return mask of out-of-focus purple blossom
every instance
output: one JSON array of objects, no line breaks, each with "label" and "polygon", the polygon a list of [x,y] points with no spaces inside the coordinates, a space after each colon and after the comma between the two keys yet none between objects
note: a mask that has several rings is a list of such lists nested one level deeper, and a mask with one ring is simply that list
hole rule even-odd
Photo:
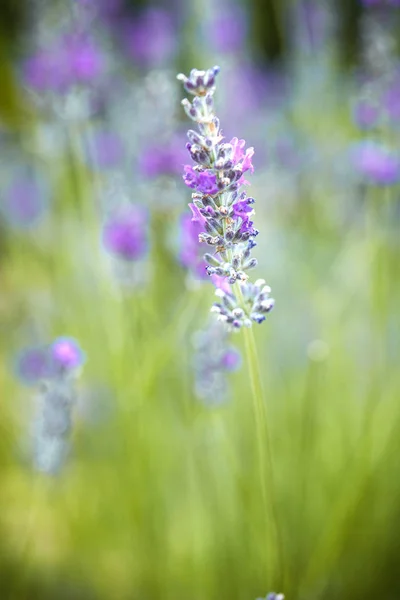
[{"label": "out-of-focus purple blossom", "polygon": [[193,220],[189,214],[185,214],[181,216],[180,227],[180,260],[183,266],[189,270],[197,279],[208,279],[208,275],[206,271],[206,264],[204,261],[203,253],[199,243],[198,236],[203,230],[203,224],[198,220]]},{"label": "out-of-focus purple blossom", "polygon": [[50,347],[49,356],[51,363],[51,367],[55,373],[62,372],[70,372],[79,367],[85,362],[85,355],[78,343],[75,339],[68,337],[61,337],[56,339]]},{"label": "out-of-focus purple blossom", "polygon": [[245,124],[254,121],[255,116],[265,113],[265,109],[272,110],[282,106],[288,94],[288,86],[286,78],[282,71],[269,70],[264,71],[247,62],[244,61],[226,69],[222,102],[225,119],[225,126],[224,131],[227,136],[235,131],[239,122]]},{"label": "out-of-focus purple blossom", "polygon": [[99,48],[95,45],[93,41],[84,36],[78,36],[70,35],[65,38],[62,50],[66,72],[69,72],[72,83],[88,84],[97,79],[102,73],[104,69],[104,57]]},{"label": "out-of-focus purple blossom", "polygon": [[105,248],[112,254],[122,259],[129,261],[139,260],[146,252],[148,245],[148,212],[144,207],[131,205],[112,215],[104,225],[102,237]]},{"label": "out-of-focus purple blossom", "polygon": [[43,214],[47,206],[47,200],[45,190],[33,177],[24,175],[16,175],[13,179],[4,193],[1,203],[1,210],[6,220],[12,225],[18,227],[29,227],[35,225]]},{"label": "out-of-focus purple blossom", "polygon": [[92,139],[92,145],[91,152],[95,167],[106,169],[115,168],[120,164],[124,157],[125,151],[123,143],[120,137],[115,132],[103,130],[95,133]]},{"label": "out-of-focus purple blossom", "polygon": [[395,154],[387,148],[375,142],[367,141],[359,144],[353,151],[353,157],[354,165],[359,174],[364,178],[367,183],[378,185],[392,185],[396,183],[400,180],[400,161],[399,156]]},{"label": "out-of-focus purple blossom", "polygon": [[380,110],[378,106],[372,103],[367,100],[361,100],[357,102],[354,108],[353,115],[354,120],[356,124],[360,129],[367,130],[374,127],[379,119],[380,114]]},{"label": "out-of-focus purple blossom", "polygon": [[241,356],[239,352],[235,349],[232,348],[227,350],[223,356],[221,361],[221,365],[228,371],[234,371],[238,369],[241,363]]},{"label": "out-of-focus purple blossom", "polygon": [[241,8],[237,7],[223,7],[211,22],[207,24],[207,38],[212,48],[216,52],[225,53],[229,53],[237,51],[243,48],[246,36],[247,30],[246,16]]},{"label": "out-of-focus purple blossom", "polygon": [[400,0],[360,0],[361,4],[362,4],[367,7],[385,7],[383,6],[392,7],[400,7]]},{"label": "out-of-focus purple blossom", "polygon": [[15,368],[18,379],[28,385],[35,384],[49,376],[49,360],[47,348],[37,346],[35,347],[27,348],[20,352],[18,356],[17,356]]},{"label": "out-of-focus purple blossom", "polygon": [[227,375],[240,367],[241,359],[239,352],[229,344],[230,339],[230,335],[226,326],[218,321],[213,321],[208,327],[203,330],[196,332],[193,338],[193,344],[195,349],[195,353],[193,357],[193,364],[195,379],[195,392],[198,398],[209,406],[214,406],[222,404],[227,399],[229,391],[229,384]]},{"label": "out-of-focus purple blossom", "polygon": [[148,68],[154,68],[166,63],[171,59],[175,52],[177,40],[174,25],[170,14],[166,11],[160,8],[152,8],[146,10],[134,20],[127,21],[123,24],[125,45],[128,53],[139,65]]},{"label": "out-of-focus purple blossom", "polygon": [[64,92],[73,85],[80,84],[86,85],[91,84],[100,78],[105,68],[105,57],[97,45],[85,35],[68,34],[62,37],[51,47],[45,50],[40,50],[26,61],[23,67],[24,79],[28,86],[40,92],[47,91]]},{"label": "out-of-focus purple blossom", "polygon": [[33,424],[33,459],[35,468],[40,471],[52,475],[57,474],[63,465],[68,454],[69,446],[69,439],[73,424],[72,411],[77,399],[74,384],[76,377],[79,373],[81,367],[85,360],[85,356],[77,341],[69,337],[59,337],[47,349],[48,362],[50,370],[45,383],[42,387],[41,394],[37,399],[39,403],[35,420]]},{"label": "out-of-focus purple blossom", "polygon": [[164,144],[155,144],[147,147],[142,150],[139,162],[139,170],[145,177],[152,178],[164,175],[175,175],[181,172],[182,166],[186,157],[182,147],[178,140],[174,139]]},{"label": "out-of-focus purple blossom", "polygon": [[211,275],[211,280],[217,290],[221,290],[222,291],[226,294],[231,294],[232,290],[230,285],[225,277],[220,276],[216,275]]},{"label": "out-of-focus purple blossom", "polygon": [[308,44],[313,50],[318,50],[325,42],[328,36],[330,20],[327,6],[317,0],[306,0],[297,4],[295,10],[295,17],[302,26],[302,33]]},{"label": "out-of-focus purple blossom", "polygon": [[389,117],[393,122],[400,122],[400,79],[398,74],[394,82],[390,85],[386,91],[383,96],[383,106],[386,110]]}]

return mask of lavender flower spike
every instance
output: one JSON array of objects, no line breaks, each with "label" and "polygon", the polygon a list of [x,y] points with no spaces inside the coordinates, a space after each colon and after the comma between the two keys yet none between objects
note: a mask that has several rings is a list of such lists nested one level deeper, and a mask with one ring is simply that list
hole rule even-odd
[{"label": "lavender flower spike", "polygon": [[251,327],[253,322],[261,323],[274,305],[274,301],[269,297],[270,289],[263,280],[258,280],[253,284],[249,282],[248,272],[257,266],[257,259],[250,256],[252,249],[256,246],[255,239],[259,232],[253,225],[254,199],[241,190],[242,186],[248,183],[244,177],[245,172],[254,172],[252,161],[254,148],[245,148],[245,140],[234,137],[229,143],[225,141],[221,132],[219,120],[214,113],[213,95],[219,66],[203,71],[193,69],[188,77],[182,74],[177,77],[183,83],[185,90],[194,96],[193,100],[183,99],[182,104],[188,117],[197,124],[198,131],[190,129],[187,134],[189,140],[186,147],[194,164],[185,166],[183,179],[186,185],[193,190],[190,207],[199,231],[198,241],[209,246],[209,251],[204,254],[205,272],[209,275],[226,279],[226,284],[235,284],[235,293],[220,287],[215,291],[220,300],[212,308],[220,320],[226,323],[233,329],[239,329],[243,326]]},{"label": "lavender flower spike", "polygon": [[43,381],[41,387],[41,393],[38,399],[39,403],[36,417],[33,428],[34,444],[33,453],[34,465],[37,470],[52,475],[56,475],[64,464],[69,450],[69,439],[72,428],[72,413],[76,398],[74,383],[81,367],[85,360],[85,356],[76,340],[68,337],[62,337],[55,340],[48,350],[47,360],[48,364],[47,372],[43,374]]}]

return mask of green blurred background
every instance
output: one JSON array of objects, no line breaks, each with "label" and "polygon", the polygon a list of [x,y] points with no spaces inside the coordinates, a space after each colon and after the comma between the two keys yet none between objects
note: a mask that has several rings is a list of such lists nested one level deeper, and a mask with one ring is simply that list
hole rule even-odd
[{"label": "green blurred background", "polygon": [[[72,599],[255,600],[272,590],[284,592],[286,600],[397,600],[400,596],[399,562],[400,486],[398,459],[400,448],[400,312],[399,186],[373,186],[355,181],[346,159],[348,146],[364,137],[351,118],[354,69],[364,58],[360,25],[367,9],[355,0],[341,0],[332,5],[336,26],[326,43],[310,52],[294,44],[294,26],[288,15],[296,3],[273,0],[245,1],[249,27],[245,53],[257,68],[286,74],[292,85],[289,97],[272,108],[265,106],[246,124],[260,157],[250,192],[256,199],[256,223],[261,232],[256,254],[261,261],[256,274],[272,286],[277,308],[255,333],[271,437],[274,477],[268,479],[268,502],[264,502],[260,488],[250,383],[244,356],[242,369],[231,376],[231,400],[219,407],[204,406],[193,393],[191,336],[206,323],[213,296],[212,285],[190,286],[176,256],[177,222],[191,196],[177,174],[146,185],[151,216],[150,283],[130,293],[119,293],[99,245],[101,225],[96,194],[106,185],[104,173],[92,170],[81,152],[93,124],[90,117],[77,123],[63,119],[61,127],[67,141],[46,152],[39,134],[53,119],[34,103],[21,82],[19,66],[39,14],[46,17],[45,28],[62,19],[66,3],[2,0],[0,8],[0,107],[3,186],[8,170],[21,159],[46,174],[53,200],[45,222],[30,231],[11,228],[5,218],[0,221],[0,599]],[[78,338],[88,358],[77,388],[82,401],[76,412],[70,460],[59,477],[34,473],[26,446],[35,389],[22,386],[13,369],[13,357],[31,337],[32,330],[49,340],[64,333]],[[180,94],[174,73],[216,63],[213,51],[196,33],[206,12],[201,3],[176,1],[171,11],[180,15],[179,50],[164,70],[176,97],[176,114],[170,114],[180,132],[184,116],[179,113]],[[312,157],[303,168],[270,165],[268,143],[281,133],[296,141],[297,156],[305,155],[312,143]],[[134,89],[144,89],[151,69],[130,68],[111,36],[112,67]],[[398,132],[384,124],[373,135],[398,150]],[[176,185],[178,202],[164,209],[159,199],[169,185]],[[224,88],[224,64],[220,76],[222,124],[226,106],[236,101]],[[128,2],[120,9],[136,16],[151,2]],[[125,123],[140,121],[140,114],[133,105]],[[238,117],[233,135],[247,136]],[[240,333],[231,341],[246,354]]]}]

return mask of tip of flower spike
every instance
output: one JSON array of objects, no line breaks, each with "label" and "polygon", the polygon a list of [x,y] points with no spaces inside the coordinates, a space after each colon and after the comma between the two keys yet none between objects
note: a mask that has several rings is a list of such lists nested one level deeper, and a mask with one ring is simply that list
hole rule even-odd
[{"label": "tip of flower spike", "polygon": [[51,347],[51,358],[55,368],[70,371],[80,366],[84,363],[86,358],[84,353],[80,347],[77,341],[72,338],[66,337],[60,337],[54,341]]}]

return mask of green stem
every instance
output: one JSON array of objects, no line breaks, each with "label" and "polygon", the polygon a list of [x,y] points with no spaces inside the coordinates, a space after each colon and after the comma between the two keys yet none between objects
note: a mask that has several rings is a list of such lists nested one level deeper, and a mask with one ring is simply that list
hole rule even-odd
[{"label": "green stem", "polygon": [[[271,440],[268,421],[267,407],[264,397],[261,374],[256,344],[252,327],[244,327],[244,334],[245,350],[253,400],[253,405],[257,442],[258,462],[262,499],[265,512],[270,514],[276,550],[276,559],[277,583],[281,583],[283,571],[283,546],[280,532],[275,489],[274,465]],[[244,307],[243,295],[239,283],[235,283],[235,290],[241,306]]]}]

